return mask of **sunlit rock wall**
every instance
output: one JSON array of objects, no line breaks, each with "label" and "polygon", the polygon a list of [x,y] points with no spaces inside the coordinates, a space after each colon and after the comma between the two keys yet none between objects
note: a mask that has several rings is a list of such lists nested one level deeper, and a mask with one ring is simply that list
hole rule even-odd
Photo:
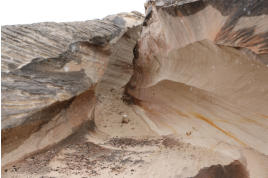
[{"label": "sunlit rock wall", "polygon": [[146,2],[146,15],[140,40],[136,46],[134,64],[134,74],[131,79],[126,90],[130,102],[138,105],[137,110],[147,121],[153,130],[162,135],[174,134],[182,137],[184,141],[210,149],[214,151],[218,151],[237,159],[245,156],[249,165],[254,163],[243,150],[250,149],[257,151],[263,157],[265,164],[259,163],[259,165],[264,166],[261,170],[267,169],[268,139],[268,71],[267,63],[268,43],[268,6],[267,1],[231,1],[195,0],[175,1],[158,0]]}]

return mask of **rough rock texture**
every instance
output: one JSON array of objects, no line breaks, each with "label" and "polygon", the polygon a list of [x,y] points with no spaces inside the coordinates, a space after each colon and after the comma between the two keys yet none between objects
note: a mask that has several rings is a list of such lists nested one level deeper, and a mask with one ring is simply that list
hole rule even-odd
[{"label": "rough rock texture", "polygon": [[145,3],[146,13],[145,17],[136,13],[124,13],[107,17],[101,20],[67,23],[45,23],[2,27],[2,176],[7,177],[129,177],[224,178],[268,178],[268,57],[268,1],[262,0],[150,0]]},{"label": "rough rock texture", "polygon": [[65,101],[87,90],[99,81],[109,60],[109,57],[115,49],[110,46],[116,43],[129,28],[133,28],[140,24],[141,17],[134,14],[122,14],[117,16],[110,16],[102,20],[67,23],[44,23],[28,25],[6,26],[2,27],[2,64],[2,91],[4,94],[2,100],[3,104],[2,123],[2,128],[11,128],[24,122],[29,116],[37,111],[58,101]]},{"label": "rough rock texture", "polygon": [[[95,96],[94,91],[96,84],[104,78],[103,75],[119,75],[106,70],[108,65],[115,65],[114,69],[121,68],[126,69],[132,60],[132,49],[135,44],[143,18],[141,14],[133,12],[109,16],[102,20],[97,20],[81,22],[63,23],[41,23],[29,25],[2,26],[2,89],[2,143],[3,147],[2,156],[2,165],[20,159],[26,155],[56,143],[75,132],[82,123],[92,120],[95,103]],[[125,82],[126,84],[132,73],[127,73],[121,72],[120,77],[128,77]],[[124,84],[124,79],[119,81]],[[125,49],[122,52],[119,48]],[[116,57],[117,61],[113,62]],[[30,143],[32,147],[28,147]]]}]

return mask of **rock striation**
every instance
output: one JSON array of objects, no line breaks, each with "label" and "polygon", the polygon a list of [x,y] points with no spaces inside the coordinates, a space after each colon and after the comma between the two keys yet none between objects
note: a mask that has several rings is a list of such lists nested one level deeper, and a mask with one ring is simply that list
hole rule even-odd
[{"label": "rock striation", "polygon": [[130,96],[132,102],[137,105],[140,113],[149,120],[154,131],[162,135],[174,134],[183,136],[186,142],[224,153],[235,159],[240,159],[243,154],[248,163],[254,160],[247,160],[247,154],[240,150],[251,148],[264,155],[266,164],[261,170],[267,169],[268,140],[267,133],[268,124],[267,120],[268,112],[268,70],[267,65],[268,41],[268,6],[267,1],[235,1],[229,0],[225,1],[203,0],[177,0],[173,1],[163,0],[153,0],[146,3],[146,15],[141,36],[137,44],[134,62],[134,73],[126,89],[126,93]]},{"label": "rock striation", "polygon": [[[145,4],[145,16],[136,12],[118,14],[109,16],[101,20],[94,20],[82,22],[56,23],[49,22],[26,25],[2,26],[2,66],[2,166],[8,171],[11,164],[18,163],[22,170],[26,170],[32,174],[32,170],[36,170],[38,176],[121,177],[128,177],[235,178],[266,178],[268,167],[268,13],[268,1],[262,0],[148,0]],[[28,159],[31,155],[35,155],[41,166],[33,166],[32,161]],[[25,172],[21,172],[4,176],[10,177],[14,176],[25,177]]]},{"label": "rock striation", "polygon": [[[2,165],[21,159],[27,155],[52,145],[64,139],[77,131],[84,123],[93,121],[93,114],[96,101],[95,92],[95,88],[98,83],[109,76],[112,82],[127,83],[131,75],[132,49],[135,45],[143,18],[141,14],[134,12],[108,16],[102,20],[97,20],[81,22],[59,23],[40,23],[28,25],[2,26],[2,61],[1,65],[2,71],[2,143],[3,147],[2,156]],[[113,66],[108,72],[107,66]]]}]

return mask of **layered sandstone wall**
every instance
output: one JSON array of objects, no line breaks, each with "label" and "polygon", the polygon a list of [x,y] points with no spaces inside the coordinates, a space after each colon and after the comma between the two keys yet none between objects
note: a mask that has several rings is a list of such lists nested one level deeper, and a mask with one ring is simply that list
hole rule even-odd
[{"label": "layered sandstone wall", "polygon": [[109,80],[108,83],[119,83],[122,85],[126,84],[132,74],[132,51],[135,45],[141,29],[140,27],[144,17],[138,13],[135,12],[131,13],[124,13],[109,16],[101,20],[97,20],[81,22],[61,23],[40,23],[28,25],[2,26],[2,81],[2,156],[2,165],[5,165],[60,142],[77,131],[84,124],[94,125],[94,110],[96,103],[96,86],[103,80]]},{"label": "layered sandstone wall", "polygon": [[[81,175],[87,175],[88,164],[81,165],[79,160],[90,159],[98,163],[108,154],[109,163],[105,166],[113,170],[107,173],[104,167],[99,177],[104,176],[140,177],[145,175],[149,177],[214,177],[266,178],[268,167],[268,58],[268,0],[227,0],[223,1],[211,0],[150,0],[145,3],[146,13],[145,17],[136,12],[113,15],[100,20],[64,23],[41,23],[29,25],[2,26],[2,89],[2,165],[7,166],[41,151],[48,150],[56,145],[61,148],[58,155],[54,155],[46,166],[58,168],[59,163],[63,165],[63,176],[75,176],[65,159],[87,169]],[[84,141],[70,142],[68,147],[62,145],[62,141],[71,140],[69,136],[82,131]],[[132,157],[138,160],[137,174],[129,174],[126,170],[136,166],[129,161]],[[114,174],[114,165],[119,161],[123,168]],[[100,167],[94,165],[92,169],[100,172]],[[94,155],[85,146],[91,145]],[[70,158],[79,159],[77,164],[72,162]],[[77,148],[79,142],[79,153],[71,147]],[[21,163],[28,165],[27,159]],[[98,147],[97,151],[92,148]]]}]

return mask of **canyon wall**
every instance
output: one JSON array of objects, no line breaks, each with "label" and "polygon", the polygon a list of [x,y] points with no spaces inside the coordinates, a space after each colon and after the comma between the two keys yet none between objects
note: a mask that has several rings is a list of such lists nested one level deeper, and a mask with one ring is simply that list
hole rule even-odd
[{"label": "canyon wall", "polygon": [[[108,16],[102,20],[97,20],[81,22],[59,23],[40,23],[28,25],[2,26],[2,37],[1,41],[2,47],[2,82],[2,121],[2,166],[21,159],[33,153],[58,143],[77,131],[80,127],[86,123],[91,127],[94,127],[94,110],[96,103],[95,89],[97,84],[109,76],[112,82],[127,84],[132,73],[132,67],[128,66],[132,63],[132,49],[133,49],[141,29],[141,25],[143,18],[142,14],[134,12]],[[107,66],[112,66],[111,69],[107,70]]]},{"label": "canyon wall", "polygon": [[263,169],[267,169],[268,139],[267,131],[268,127],[268,69],[267,64],[268,42],[268,6],[267,1],[230,1],[196,0],[174,1],[157,0],[146,2],[146,15],[140,39],[136,46],[134,65],[134,73],[126,89],[126,93],[131,97],[130,101],[137,105],[137,111],[151,124],[154,131],[162,135],[180,135],[185,142],[200,146],[226,154],[238,160],[243,154],[246,158],[247,153],[243,153],[243,149],[252,149],[264,155],[266,162]]},{"label": "canyon wall", "polygon": [[[137,103],[151,120],[155,120],[156,129],[163,133],[184,133],[189,130],[193,130],[195,142],[211,147],[217,147],[219,143],[226,143],[251,147],[267,155],[267,146],[268,84],[268,69],[262,57],[268,53],[267,33],[268,29],[267,20],[267,1],[246,2],[190,1],[148,1],[147,6],[147,14],[140,40],[137,45],[137,52],[134,61],[134,73],[126,91],[129,95],[133,96]],[[209,140],[200,139],[202,137],[208,138]]]},{"label": "canyon wall", "polygon": [[[83,159],[96,159],[94,165],[89,168],[102,173],[96,177],[149,177],[238,178],[267,178],[268,160],[268,0],[227,0],[223,1],[211,0],[150,0],[145,3],[145,16],[136,12],[118,14],[109,16],[101,20],[94,20],[82,22],[54,23],[50,22],[25,25],[2,26],[2,67],[2,168],[18,162],[29,167],[32,165],[26,159],[43,151],[61,148],[59,152],[50,159],[46,166],[54,167],[60,163],[66,166],[60,176],[77,176],[68,165],[79,157],[78,166]],[[84,142],[72,143],[72,136],[82,131]],[[106,165],[104,158],[109,153],[107,166],[95,166],[102,162]],[[79,176],[88,176],[88,166]],[[124,168],[115,171],[113,165],[118,164]],[[65,141],[70,141],[68,148],[64,146]],[[39,175],[53,175],[49,171]],[[74,158],[65,163],[62,158],[69,159]],[[108,174],[104,168],[112,168]],[[130,164],[131,157],[137,159]],[[69,152],[72,146],[76,148]],[[123,158],[129,152],[129,157]]]}]

